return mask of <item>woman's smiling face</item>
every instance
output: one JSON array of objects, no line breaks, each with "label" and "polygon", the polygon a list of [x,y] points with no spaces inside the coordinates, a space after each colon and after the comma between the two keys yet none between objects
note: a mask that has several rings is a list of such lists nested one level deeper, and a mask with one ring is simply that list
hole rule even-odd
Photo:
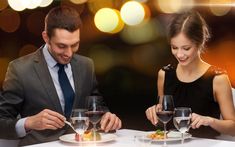
[{"label": "woman's smiling face", "polygon": [[200,52],[195,43],[194,43],[185,36],[186,35],[182,32],[175,36],[176,37],[171,38],[171,49],[172,53],[175,57],[179,63],[181,65],[185,66],[189,64],[197,58],[199,57],[200,53]]}]

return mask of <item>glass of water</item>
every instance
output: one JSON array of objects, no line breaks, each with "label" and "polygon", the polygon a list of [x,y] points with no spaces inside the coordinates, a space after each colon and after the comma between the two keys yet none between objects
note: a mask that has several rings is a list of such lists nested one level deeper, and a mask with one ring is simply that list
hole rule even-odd
[{"label": "glass of water", "polygon": [[86,131],[89,125],[89,119],[86,115],[87,110],[85,109],[74,109],[73,111],[72,109],[71,119],[71,123],[79,136],[80,140],[81,139],[80,141],[82,141],[84,132]]},{"label": "glass of water", "polygon": [[177,130],[181,132],[182,139],[181,142],[183,145],[184,141],[184,133],[185,133],[189,130],[191,122],[191,112],[192,114],[191,108],[185,107],[178,107],[174,109],[174,115],[173,120],[174,126],[175,126]]}]

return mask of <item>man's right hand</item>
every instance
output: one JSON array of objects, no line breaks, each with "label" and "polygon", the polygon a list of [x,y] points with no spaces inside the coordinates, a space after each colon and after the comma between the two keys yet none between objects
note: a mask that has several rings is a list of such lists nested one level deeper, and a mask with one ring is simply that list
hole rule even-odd
[{"label": "man's right hand", "polygon": [[37,114],[32,116],[28,117],[25,122],[25,129],[28,130],[41,130],[50,129],[55,130],[59,128],[61,128],[65,125],[64,121],[67,119],[64,116],[59,113],[48,109],[44,109],[44,110]]}]

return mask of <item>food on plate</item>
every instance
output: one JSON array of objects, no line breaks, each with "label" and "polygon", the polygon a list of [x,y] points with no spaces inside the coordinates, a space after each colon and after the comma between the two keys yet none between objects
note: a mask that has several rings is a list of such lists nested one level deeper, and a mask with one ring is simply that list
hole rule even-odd
[{"label": "food on plate", "polygon": [[99,132],[95,132],[88,130],[90,131],[85,131],[82,137],[78,134],[75,134],[75,140],[78,141],[97,141],[101,140],[101,136]]},{"label": "food on plate", "polygon": [[[153,139],[157,140],[164,139],[164,131],[158,130],[155,131],[155,132],[147,135],[147,137]],[[167,139],[167,136],[166,137]]]},{"label": "food on plate", "polygon": [[95,131],[96,132],[90,131],[86,131],[83,136],[83,140],[88,141],[96,141],[101,140],[101,136],[99,132]]},{"label": "food on plate", "polygon": [[81,135],[80,135],[76,133],[75,136],[75,140],[78,141],[82,141],[82,139]]}]

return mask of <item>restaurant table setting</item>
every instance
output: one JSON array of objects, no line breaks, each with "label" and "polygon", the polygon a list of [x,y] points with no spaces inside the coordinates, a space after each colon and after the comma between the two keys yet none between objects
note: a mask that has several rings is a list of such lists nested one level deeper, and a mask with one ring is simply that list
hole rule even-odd
[{"label": "restaurant table setting", "polygon": [[[122,130],[117,130],[116,133],[106,133],[102,134],[102,137],[104,137],[104,141],[95,141],[87,143],[82,143],[82,144],[74,140],[73,142],[67,141],[60,137],[60,139],[59,140],[50,142],[37,144],[28,146],[26,147],[44,147],[53,146],[58,147],[77,146],[81,146],[90,147],[94,146],[105,147],[148,147],[161,146],[164,144],[163,140],[157,141],[159,140],[153,140],[150,142],[145,142],[143,145],[142,141],[143,143],[147,137],[146,138],[146,135],[152,133],[148,131],[143,131],[127,129],[120,129]],[[212,147],[233,147],[235,146],[235,142],[215,139],[211,139],[201,138],[192,137],[188,134],[189,136],[185,135],[184,142],[184,144],[181,144],[181,136],[177,138],[173,139],[169,139],[166,141],[168,147],[179,147],[183,146],[192,147],[205,147],[203,146]],[[135,137],[137,137],[138,136],[145,136],[144,140],[143,138],[137,141],[136,139],[140,139]],[[73,135],[72,138],[74,137]]]},{"label": "restaurant table setting", "polygon": [[[90,96],[86,99],[88,100],[86,104],[87,105],[86,110],[82,109],[76,109],[72,111],[71,122],[64,122],[74,129],[74,133],[60,136],[58,140],[45,143],[43,143],[27,146],[30,147],[43,147],[54,146],[58,147],[73,146],[83,146],[87,147],[91,146],[110,147],[151,147],[155,146],[168,147],[170,146],[175,147],[179,146],[196,147],[202,146],[213,147],[225,147],[231,146],[235,147],[235,142],[222,140],[201,138],[192,137],[192,135],[186,132],[190,129],[191,123],[191,118],[192,112],[191,108],[185,107],[174,107],[173,97],[169,95],[158,96],[158,101],[156,107],[156,115],[159,121],[161,121],[164,125],[164,130],[143,131],[126,129],[117,130],[115,133],[98,132],[101,131],[97,129],[96,124],[100,121],[102,116],[106,111],[107,109],[101,105],[102,97],[98,96]],[[166,130],[166,124],[172,119],[176,130]],[[92,129],[88,131],[87,130],[89,122],[93,125]]]}]

